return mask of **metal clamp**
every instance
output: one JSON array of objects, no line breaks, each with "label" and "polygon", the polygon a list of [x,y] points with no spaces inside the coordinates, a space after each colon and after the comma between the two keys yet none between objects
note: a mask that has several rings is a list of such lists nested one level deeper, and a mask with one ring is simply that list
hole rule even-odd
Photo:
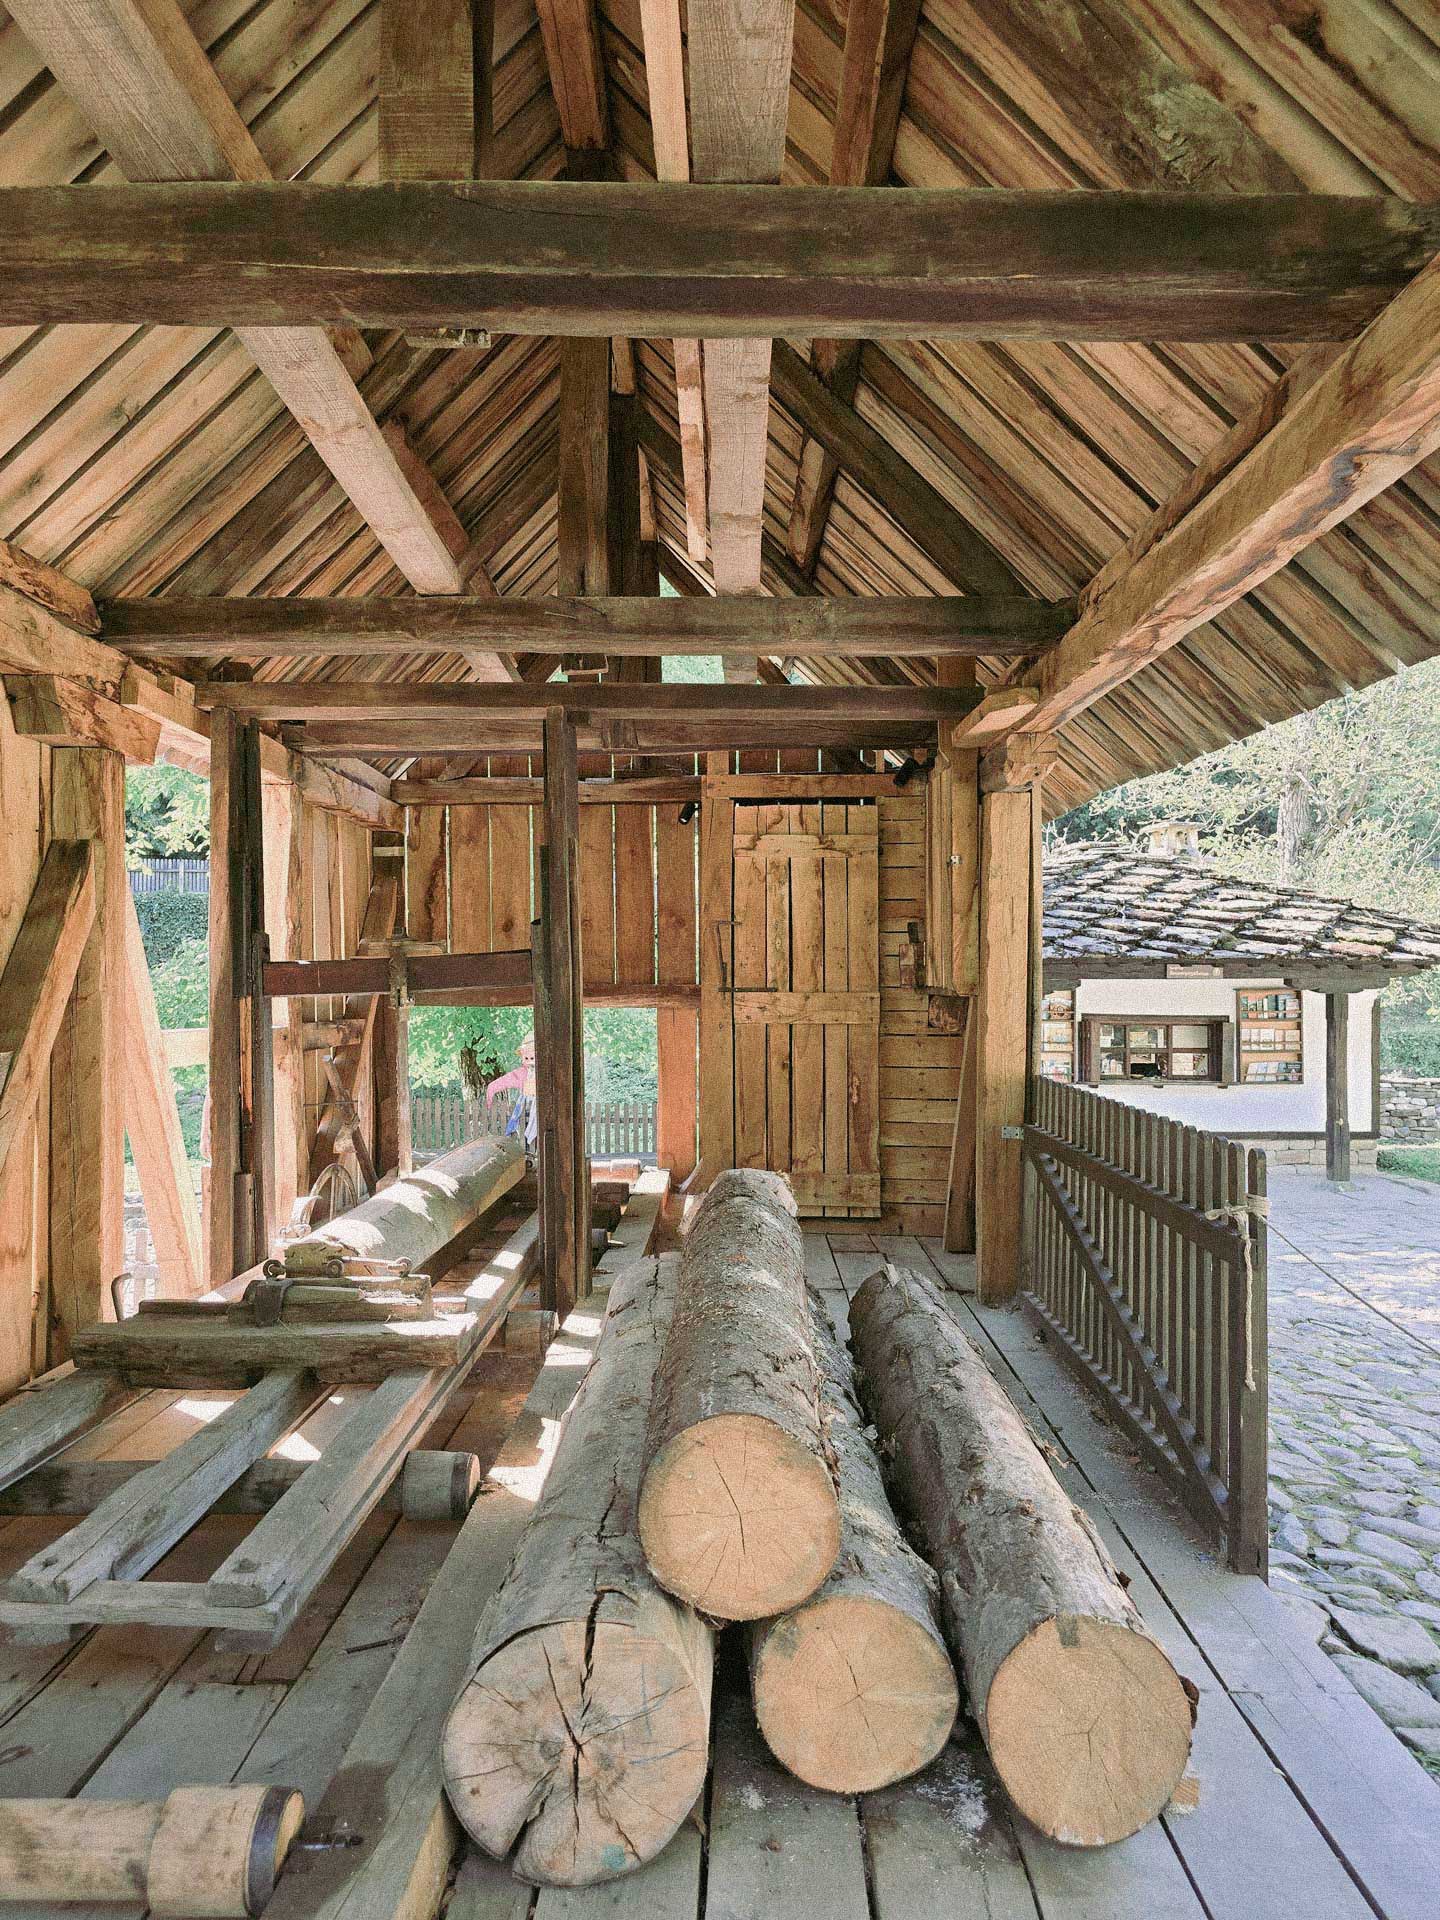
[{"label": "metal clamp", "polygon": [[277,1273],[272,1271],[278,1264],[267,1260],[260,1276],[250,1282],[242,1296],[241,1304],[250,1310],[255,1326],[273,1326],[281,1323],[285,1299],[297,1278],[286,1273],[282,1266]]}]

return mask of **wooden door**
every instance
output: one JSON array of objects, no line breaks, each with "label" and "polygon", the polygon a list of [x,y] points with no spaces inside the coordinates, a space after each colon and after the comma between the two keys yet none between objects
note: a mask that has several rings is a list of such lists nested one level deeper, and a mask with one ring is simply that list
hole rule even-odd
[{"label": "wooden door", "polygon": [[803,1215],[871,1218],[880,1212],[878,813],[874,803],[777,804],[736,802],[732,840],[733,956],[728,995],[733,1041],[734,1164],[787,1172]]}]

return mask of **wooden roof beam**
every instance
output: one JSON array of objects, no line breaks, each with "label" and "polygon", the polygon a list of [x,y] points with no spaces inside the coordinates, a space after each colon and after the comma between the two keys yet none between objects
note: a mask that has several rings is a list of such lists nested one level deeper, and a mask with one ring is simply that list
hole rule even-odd
[{"label": "wooden roof beam", "polygon": [[[910,57],[918,27],[922,0],[852,0],[847,17],[829,177],[830,186],[879,186],[888,181]],[[790,556],[803,571],[813,576],[828,519],[840,462],[828,446],[807,434],[802,441],[787,539]],[[852,403],[859,378],[860,342],[817,339],[811,345],[811,366],[842,403]]]},{"label": "wooden roof beam", "polygon": [[321,185],[188,182],[155,185],[15,187],[0,190],[0,324],[147,323],[287,328],[337,320],[405,328],[462,323],[517,334],[706,337],[809,336],[822,321],[830,338],[1044,338],[1064,340],[1325,340],[1353,338],[1440,249],[1440,208],[1375,196],[849,188],[565,181]]},{"label": "wooden roof beam", "polygon": [[666,655],[893,656],[1031,655],[1068,629],[1075,606],[1013,595],[949,597],[766,597],[754,601],[701,597],[663,599],[638,595],[622,597],[485,598],[155,597],[101,602],[105,641],[128,655],[151,654],[174,658],[372,655],[491,649],[558,656],[581,651],[642,658]]},{"label": "wooden roof beam", "polygon": [[1057,648],[1032,667],[1018,667],[1013,677],[1035,686],[1041,696],[1025,727],[1036,732],[1061,727],[1285,565],[1292,557],[1440,447],[1440,258],[1434,259],[1359,337],[1337,354],[1321,348],[1299,360],[1251,412],[1241,419],[1084,591],[1076,623]]},{"label": "wooden roof beam", "polygon": [[[269,168],[175,0],[17,0],[11,11],[21,29],[88,120],[113,159],[132,180],[269,183]],[[413,586],[421,591],[458,592],[465,585],[442,530],[437,527],[357,389],[355,375],[369,355],[345,316],[334,316],[343,330],[338,336],[314,325],[237,327],[237,334],[371,529]]]},{"label": "wooden roof beam", "polygon": [[604,151],[610,147],[611,130],[598,25],[593,0],[536,0],[549,75],[567,156]]},{"label": "wooden roof beam", "polygon": [[[691,179],[687,116],[685,74],[679,0],[640,0],[647,90],[657,180],[683,182]],[[704,565],[708,550],[708,517],[704,419],[703,376],[700,342],[684,335],[673,342],[673,348],[688,557],[693,563]]]},{"label": "wooden roof beam", "polygon": [[[693,175],[696,182],[773,182],[779,179],[784,157],[794,33],[794,0],[690,0],[687,14]],[[708,511],[712,572],[719,595],[754,595],[761,589],[761,539],[769,435],[770,329],[757,329],[754,337],[706,338],[703,360],[705,410],[708,422]],[[756,666],[726,659],[726,677],[754,679]]]},{"label": "wooden roof beam", "polygon": [[957,588],[976,593],[1013,593],[1025,589],[1010,564],[966,523],[950,502],[847,403],[783,341],[775,342],[771,379],[777,399],[899,526],[902,532],[936,563]]}]

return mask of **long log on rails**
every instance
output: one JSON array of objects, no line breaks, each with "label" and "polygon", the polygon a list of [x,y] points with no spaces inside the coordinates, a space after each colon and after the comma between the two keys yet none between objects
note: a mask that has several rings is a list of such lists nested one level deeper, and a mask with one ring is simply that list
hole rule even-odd
[{"label": "long log on rails", "polygon": [[942,189],[822,188],[765,186],[624,182],[483,182],[359,185],[187,182],[158,185],[13,187],[0,192],[0,325],[91,323],[278,326],[320,322],[408,329],[465,324],[508,334],[657,336],[882,338],[1025,337],[1065,340],[1324,340],[1354,336],[1440,248],[1437,209],[1381,196],[1276,195]]},{"label": "long log on rails", "polygon": [[352,1209],[285,1247],[285,1264],[290,1274],[323,1274],[333,1262],[383,1265],[406,1259],[416,1271],[441,1254],[481,1217],[482,1212],[524,1176],[525,1150],[516,1139],[471,1141],[388,1185]]},{"label": "long log on rails", "polygon": [[696,1614],[661,1590],[645,1563],[634,1523],[648,1409],[678,1283],[677,1255],[632,1264],[615,1282],[595,1359],[569,1409],[545,1487],[505,1578],[481,1617],[471,1672],[447,1720],[441,1760],[450,1804],[471,1837],[522,1877],[548,1885],[585,1886],[616,1878],[657,1855],[685,1819],[703,1786],[708,1758],[713,1632]]},{"label": "long log on rails", "polygon": [[626,657],[760,653],[776,657],[942,655],[1028,655],[1057,639],[1074,620],[1075,604],[1002,593],[962,596],[776,597],[754,599],[609,597],[531,599],[406,595],[377,598],[155,597],[102,602],[105,641],[121,652],[180,658],[405,654],[470,648],[566,655],[581,649]]},{"label": "long log on rails", "polygon": [[789,1184],[776,1174],[747,1169],[720,1173],[697,1210],[683,1247],[683,1290],[656,1383],[639,1514],[639,1530],[651,1568],[665,1587],[713,1617],[750,1620],[780,1613],[805,1601],[829,1574],[839,1549],[840,1525],[832,1456],[824,1435],[819,1370],[806,1296],[802,1241]]},{"label": "long log on rails", "polygon": [[837,1564],[816,1594],[798,1608],[751,1627],[749,1646],[751,1681],[757,1719],[770,1748],[789,1770],[811,1785],[840,1794],[873,1791],[908,1776],[932,1761],[948,1740],[959,1704],[956,1678],[938,1621],[938,1582],[905,1540],[885,1493],[880,1466],[856,1398],[851,1360],[829,1327],[823,1303],[811,1296],[811,1333],[823,1371],[821,1392],[827,1431],[837,1462],[841,1532]]},{"label": "long log on rails", "polygon": [[971,1705],[1001,1780],[1014,1803],[1032,1823],[1066,1845],[1091,1846],[1121,1840],[1157,1816],[1171,1797],[1188,1760],[1193,1716],[1185,1685],[1144,1625],[1091,1525],[1060,1488],[1021,1418],[928,1281],[889,1264],[865,1283],[851,1304],[852,1339],[866,1408],[877,1427],[893,1488],[940,1580],[945,1633],[963,1669]]}]

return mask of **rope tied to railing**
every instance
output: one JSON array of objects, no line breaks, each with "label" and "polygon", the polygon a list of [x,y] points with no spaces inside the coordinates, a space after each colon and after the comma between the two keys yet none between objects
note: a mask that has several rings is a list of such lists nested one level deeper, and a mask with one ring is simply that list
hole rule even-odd
[{"label": "rope tied to railing", "polygon": [[1240,1242],[1245,1286],[1245,1373],[1244,1384],[1247,1391],[1254,1391],[1256,1387],[1253,1358],[1253,1320],[1255,1276],[1251,1224],[1253,1220],[1268,1220],[1268,1196],[1251,1194],[1230,1205],[1205,1210],[1204,1217],[1213,1222],[1230,1224],[1235,1228]]}]

